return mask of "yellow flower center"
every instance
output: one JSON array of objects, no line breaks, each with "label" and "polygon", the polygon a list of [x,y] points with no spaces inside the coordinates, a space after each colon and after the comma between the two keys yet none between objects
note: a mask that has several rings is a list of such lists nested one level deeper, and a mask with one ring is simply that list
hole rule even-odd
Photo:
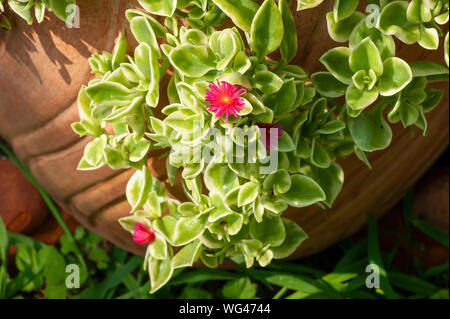
[{"label": "yellow flower center", "polygon": [[221,102],[227,104],[231,102],[231,98],[227,95],[223,95],[221,100],[223,101]]}]

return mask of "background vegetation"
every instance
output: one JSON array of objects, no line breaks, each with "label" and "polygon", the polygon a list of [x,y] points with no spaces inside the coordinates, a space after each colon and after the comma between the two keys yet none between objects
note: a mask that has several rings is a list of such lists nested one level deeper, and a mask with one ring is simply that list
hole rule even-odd
[{"label": "background vegetation", "polygon": [[[449,236],[411,215],[411,207],[414,194],[414,189],[403,199],[403,218],[406,229],[402,232],[379,231],[375,219],[370,217],[367,233],[342,242],[317,255],[294,262],[274,262],[266,268],[245,269],[243,265],[232,271],[199,269],[177,271],[170,282],[154,295],[149,295],[150,285],[147,274],[140,268],[143,261],[142,257],[132,255],[81,227],[72,234],[65,223],[57,208],[27,169],[20,163],[6,146],[0,143],[1,150],[14,160],[27,178],[38,188],[53,214],[65,232],[58,246],[50,246],[23,235],[7,231],[0,218],[0,298],[137,298],[141,299],[168,298],[199,299],[216,298],[236,299],[267,298],[307,299],[313,298],[449,298],[449,262],[424,270],[424,261],[413,254],[413,250],[420,251],[426,249],[422,242],[417,241],[412,237],[413,232],[421,232],[437,243],[449,247]],[[66,289],[66,264],[77,264],[81,266],[81,287],[77,289]],[[381,289],[367,289],[365,283],[368,275],[365,271],[368,264],[377,264],[381,271]],[[408,252],[406,261],[400,268],[395,261],[400,247],[406,243]],[[395,243],[390,250],[381,250],[379,242],[379,236],[389,236]]]}]

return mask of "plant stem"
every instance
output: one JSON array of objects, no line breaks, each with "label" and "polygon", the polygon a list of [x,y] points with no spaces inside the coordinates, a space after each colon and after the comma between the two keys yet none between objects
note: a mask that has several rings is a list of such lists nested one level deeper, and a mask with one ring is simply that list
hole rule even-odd
[{"label": "plant stem", "polygon": [[79,262],[82,264],[83,268],[87,270],[87,267],[83,257],[83,255],[74,238],[69,228],[60,213],[59,210],[42,186],[36,180],[29,169],[23,164],[11,150],[0,141],[0,148],[18,167],[27,180],[36,187],[50,211],[60,226],[63,230],[65,234],[73,243],[76,250],[75,254]]},{"label": "plant stem", "polygon": [[167,59],[169,58],[165,59],[160,68],[160,80],[162,80],[162,79],[166,74],[167,70],[169,69],[171,65],[169,59]]},{"label": "plant stem", "polygon": [[273,298],[274,299],[279,299],[285,294],[288,289],[287,287],[282,287],[284,288],[281,288]]}]

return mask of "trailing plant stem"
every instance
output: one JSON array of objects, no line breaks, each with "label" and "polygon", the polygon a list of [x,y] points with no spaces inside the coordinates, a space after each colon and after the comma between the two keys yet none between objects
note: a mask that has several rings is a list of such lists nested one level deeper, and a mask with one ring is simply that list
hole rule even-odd
[{"label": "trailing plant stem", "polygon": [[31,172],[17,157],[14,153],[9,150],[10,149],[0,142],[0,148],[18,167],[27,180],[34,186],[36,187],[53,216],[56,220],[67,236],[73,243],[76,250],[76,256],[78,260],[82,265],[83,269],[87,269],[87,267],[83,257],[83,255],[74,238],[69,228],[63,218],[57,207],[44,189],[37,181],[34,177]]}]

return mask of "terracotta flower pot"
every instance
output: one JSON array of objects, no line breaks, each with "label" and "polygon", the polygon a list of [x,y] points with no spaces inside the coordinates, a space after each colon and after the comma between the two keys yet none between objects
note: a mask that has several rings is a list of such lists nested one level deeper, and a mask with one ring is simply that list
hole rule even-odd
[{"label": "terracotta flower pot", "polygon": [[[51,214],[49,209],[38,191],[25,177],[12,160],[0,155],[0,218],[9,231],[25,234],[35,239],[50,245],[57,244],[64,232],[56,220]],[[73,218],[64,211],[62,211],[62,217],[68,225],[73,232],[79,225]]]},{"label": "terracotta flower pot", "polygon": [[[138,3],[134,1],[116,0],[78,0],[81,11],[80,29],[67,29],[64,24],[51,15],[40,25],[29,26],[19,19],[13,20],[13,29],[8,32],[0,31],[0,135],[6,139],[55,200],[84,225],[120,246],[140,254],[144,249],[135,245],[128,234],[119,225],[117,219],[128,214],[130,208],[124,194],[126,184],[133,171],[115,171],[105,168],[92,172],[78,172],[76,168],[88,139],[80,139],[71,131],[70,124],[78,119],[76,100],[78,90],[92,78],[87,60],[93,51],[111,50],[122,28],[127,25],[124,14],[125,9]],[[301,225],[310,237],[293,256],[298,257],[313,254],[354,233],[365,224],[369,213],[380,215],[387,211],[396,203],[448,146],[449,137],[448,124],[448,96],[447,92],[440,106],[428,115],[430,129],[427,138],[418,134],[413,139],[408,131],[398,125],[394,127],[394,140],[388,150],[371,154],[372,171],[355,158],[351,157],[341,162],[346,175],[345,186],[333,208],[326,211],[316,207],[290,210],[287,215]],[[326,27],[325,15],[331,8],[332,2],[328,1],[317,8],[296,13],[300,42],[299,54],[294,62],[312,72],[324,69],[317,60],[325,51],[337,44],[329,38]],[[421,59],[443,63],[443,50],[426,51],[417,46],[406,46],[398,44],[398,55],[408,61]],[[153,173],[165,182],[165,164],[154,157],[150,162]]]},{"label": "terracotta flower pot", "polygon": [[29,234],[34,231],[42,224],[49,214],[49,211],[44,201],[36,188],[32,184],[28,182],[19,169],[12,160],[0,157],[0,217],[5,225],[10,231]]}]

